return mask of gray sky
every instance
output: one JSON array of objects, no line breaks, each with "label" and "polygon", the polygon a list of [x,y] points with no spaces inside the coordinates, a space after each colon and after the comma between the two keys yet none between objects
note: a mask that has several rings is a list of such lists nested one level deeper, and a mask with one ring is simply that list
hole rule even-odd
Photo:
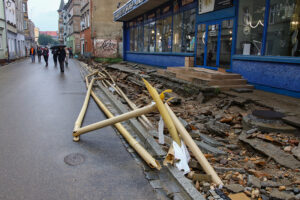
[{"label": "gray sky", "polygon": [[[34,23],[36,27],[40,28],[41,31],[57,31],[58,29],[58,15],[57,11],[59,7],[61,0],[28,0],[28,7],[29,17]],[[67,2],[67,0],[64,1]]]}]

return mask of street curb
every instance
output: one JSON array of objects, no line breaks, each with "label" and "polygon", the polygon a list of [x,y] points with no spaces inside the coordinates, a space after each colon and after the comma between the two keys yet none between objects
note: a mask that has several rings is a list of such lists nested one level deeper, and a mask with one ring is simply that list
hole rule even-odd
[{"label": "street curb", "polygon": [[[141,125],[136,119],[131,119],[121,124],[127,124],[134,132],[140,140],[140,141],[146,149],[150,150],[153,155],[159,160],[162,160],[166,153],[158,144],[153,138],[151,134],[144,128]],[[185,199],[206,200],[200,193],[193,185],[191,180],[187,179],[181,171],[178,171],[178,169],[171,166],[167,167],[163,166],[168,172],[170,177],[175,180],[181,191],[184,193]],[[109,107],[116,110],[112,110],[110,111],[116,115],[130,111],[122,103],[105,88],[101,85],[97,83],[98,88],[99,89],[95,91],[97,95],[101,96],[101,98],[106,98],[110,102],[104,102]],[[78,62],[81,67],[81,71],[83,78],[88,73],[82,64]],[[157,134],[155,130],[155,134]]]}]

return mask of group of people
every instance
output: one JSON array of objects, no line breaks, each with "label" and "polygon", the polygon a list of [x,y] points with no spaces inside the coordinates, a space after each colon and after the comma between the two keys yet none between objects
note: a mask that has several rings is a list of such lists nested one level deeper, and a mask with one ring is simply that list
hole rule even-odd
[{"label": "group of people", "polygon": [[[55,67],[57,66],[57,62],[59,62],[61,72],[63,73],[64,71],[64,65],[68,66],[69,57],[70,58],[74,57],[73,56],[72,50],[73,49],[62,46],[59,46],[52,48],[52,51],[53,59]],[[42,55],[46,64],[45,66],[48,67],[49,50],[48,47],[43,47],[45,48],[39,47],[38,46],[36,50],[34,47],[31,47],[30,52],[30,56],[33,64],[35,62],[35,58],[36,54],[38,57],[38,61],[40,64],[41,60]]]}]

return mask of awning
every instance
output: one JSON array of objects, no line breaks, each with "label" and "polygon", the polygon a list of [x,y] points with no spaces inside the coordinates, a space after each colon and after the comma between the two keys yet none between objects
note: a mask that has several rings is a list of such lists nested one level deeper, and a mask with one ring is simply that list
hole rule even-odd
[{"label": "awning", "polygon": [[128,21],[132,19],[145,13],[146,12],[151,10],[167,2],[169,0],[130,0],[120,8],[113,13],[114,17],[114,21]]}]

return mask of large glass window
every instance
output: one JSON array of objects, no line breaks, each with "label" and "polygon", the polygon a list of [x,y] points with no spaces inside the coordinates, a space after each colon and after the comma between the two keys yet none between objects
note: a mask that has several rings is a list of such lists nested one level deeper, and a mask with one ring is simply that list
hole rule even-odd
[{"label": "large glass window", "polygon": [[171,38],[172,32],[172,16],[171,16],[164,18],[157,21],[157,25],[156,26],[157,30],[156,37],[156,52],[170,52],[172,47],[172,36]]},{"label": "large glass window", "polygon": [[137,35],[138,33],[137,42],[137,50],[138,52],[142,52],[143,51],[144,35],[143,25],[139,25],[137,28]]},{"label": "large glass window", "polygon": [[280,56],[300,56],[300,41],[299,43],[300,37],[300,0],[270,0],[269,21],[268,26],[266,47],[266,51],[265,55]]},{"label": "large glass window", "polygon": [[200,24],[198,25],[197,42],[197,49],[196,64],[199,65],[204,65],[205,49],[206,32],[206,24]]},{"label": "large glass window", "polygon": [[264,23],[265,8],[266,0],[240,0],[239,3],[238,29],[237,34],[237,40],[236,53],[244,55],[261,55],[262,41],[263,37]]},{"label": "large glass window", "polygon": [[182,29],[183,31],[182,22],[182,18],[183,14],[181,12],[173,17],[173,46],[172,51],[175,52],[181,52],[182,44]]},{"label": "large glass window", "polygon": [[196,13],[196,9],[190,9],[192,10],[185,11],[183,14],[183,36],[182,47],[181,51],[184,52],[194,52],[195,42],[195,27]]},{"label": "large glass window", "polygon": [[137,42],[138,38],[137,29],[136,27],[131,27],[130,30],[130,51],[137,51]]},{"label": "large glass window", "polygon": [[145,25],[144,28],[144,52],[154,52],[155,42],[155,22],[151,22],[151,23]]},{"label": "large glass window", "polygon": [[226,20],[222,21],[221,28],[220,51],[219,66],[225,68],[229,67],[231,62],[231,58],[232,42],[233,25],[233,21],[232,19],[230,20]]}]

